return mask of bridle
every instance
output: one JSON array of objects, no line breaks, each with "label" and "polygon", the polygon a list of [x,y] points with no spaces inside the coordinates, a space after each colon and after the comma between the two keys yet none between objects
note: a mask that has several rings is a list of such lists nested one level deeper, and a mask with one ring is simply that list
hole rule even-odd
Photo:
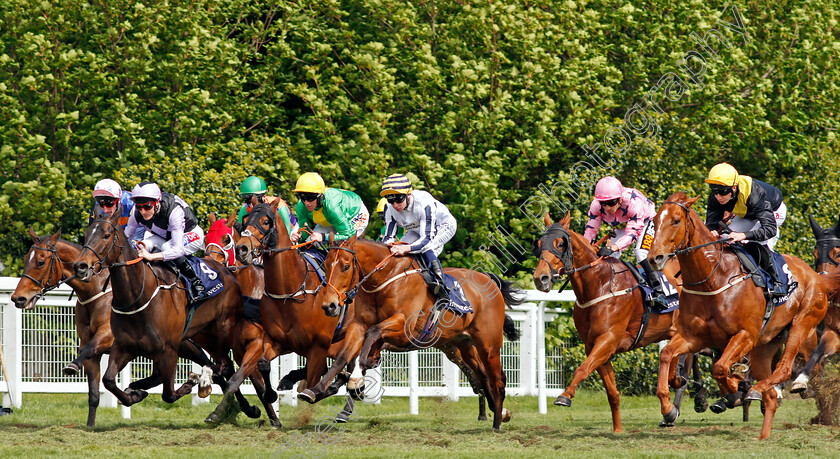
[{"label": "bridle", "polygon": [[230,243],[223,247],[221,245],[214,242],[208,243],[204,249],[205,255],[209,255],[214,254],[222,256],[224,260],[224,265],[229,268],[233,268],[235,264],[235,260],[231,259],[229,251],[234,248],[234,241],[232,235],[231,236]]},{"label": "bridle", "polygon": [[[831,257],[830,253],[833,248],[840,246],[840,238],[832,237],[825,237],[827,238],[817,239],[816,244],[817,256],[815,262],[815,270],[821,265],[827,263],[837,267],[839,263]],[[828,274],[828,271],[820,271],[819,274]]]},{"label": "bridle", "polygon": [[[49,292],[59,287],[62,283],[75,277],[75,275],[69,278],[65,278],[60,265],[65,264],[58,255],[55,246],[51,248],[43,247],[37,245],[33,245],[31,250],[39,250],[51,252],[49,264],[40,281],[25,272],[21,276],[31,280],[41,290],[32,299],[37,302]],[[48,285],[52,283],[53,273],[57,267],[59,274],[57,275],[58,279],[54,285]]]},{"label": "bridle", "polygon": [[[673,252],[666,254],[669,258],[680,255],[685,254],[703,247],[725,243],[727,242],[727,239],[721,239],[693,246],[687,246],[690,240],[690,234],[695,227],[693,226],[691,216],[690,208],[682,203],[674,201],[665,201],[662,205],[673,204],[678,206],[684,210],[686,214],[685,216],[686,226],[684,233],[683,239]],[[718,259],[717,263],[706,278],[698,282],[688,282],[684,280],[682,285],[695,286],[703,284],[709,280],[721,266],[723,258],[723,249],[719,247],[718,254]]]}]

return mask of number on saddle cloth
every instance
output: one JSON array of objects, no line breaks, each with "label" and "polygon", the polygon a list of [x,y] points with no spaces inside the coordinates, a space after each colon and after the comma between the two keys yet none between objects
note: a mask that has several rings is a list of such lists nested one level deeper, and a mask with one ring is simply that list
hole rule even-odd
[{"label": "number on saddle cloth", "polygon": [[[188,254],[187,260],[204,286],[207,294],[207,299],[212,298],[224,290],[224,286],[221,275],[207,264],[202,259]],[[185,276],[181,275],[181,280],[183,278],[191,304],[193,300],[192,293],[192,287],[191,283]]]}]

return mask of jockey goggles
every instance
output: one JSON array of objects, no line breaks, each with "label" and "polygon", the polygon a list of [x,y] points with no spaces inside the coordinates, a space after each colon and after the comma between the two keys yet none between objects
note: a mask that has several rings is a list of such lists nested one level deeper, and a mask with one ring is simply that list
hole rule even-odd
[{"label": "jockey goggles", "polygon": [[390,194],[385,196],[386,199],[388,203],[393,204],[398,203],[402,203],[407,198],[407,194]]},{"label": "jockey goggles", "polygon": [[250,206],[252,202],[252,200],[255,195],[253,194],[245,194],[240,196],[241,199],[243,203]]},{"label": "jockey goggles", "polygon": [[724,196],[728,195],[733,191],[731,186],[715,184],[709,184],[710,190],[714,195]]},{"label": "jockey goggles", "polygon": [[316,193],[298,192],[300,193],[296,193],[296,195],[300,201],[315,201],[318,199],[320,195]]},{"label": "jockey goggles", "polygon": [[615,198],[615,199],[604,201],[599,201],[600,205],[603,207],[611,207],[617,205],[619,202],[620,198]]},{"label": "jockey goggles", "polygon": [[116,198],[104,196],[99,196],[95,198],[96,203],[101,207],[105,207],[109,208],[114,206],[117,203],[118,199]]},{"label": "jockey goggles", "polygon": [[135,207],[136,207],[142,210],[149,210],[153,209],[157,202],[157,200],[153,200],[151,201],[139,202],[135,202]]}]

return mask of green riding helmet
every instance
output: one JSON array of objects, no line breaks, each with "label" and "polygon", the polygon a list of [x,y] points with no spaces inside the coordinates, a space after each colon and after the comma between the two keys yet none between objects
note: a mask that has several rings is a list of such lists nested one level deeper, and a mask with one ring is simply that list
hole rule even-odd
[{"label": "green riding helmet", "polygon": [[262,195],[267,193],[267,188],[266,184],[262,178],[254,176],[250,176],[243,181],[240,187],[240,195]]}]

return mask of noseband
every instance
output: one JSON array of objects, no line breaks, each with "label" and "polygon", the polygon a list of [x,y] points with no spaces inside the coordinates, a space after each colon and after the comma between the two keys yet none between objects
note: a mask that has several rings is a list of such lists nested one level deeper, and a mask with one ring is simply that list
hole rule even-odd
[{"label": "noseband", "polygon": [[[532,253],[540,260],[544,261],[549,268],[552,279],[552,283],[557,279],[565,274],[571,274],[576,271],[573,267],[573,255],[571,249],[571,236],[569,232],[559,224],[555,224],[548,228],[534,243],[532,247]],[[551,263],[542,256],[545,251],[549,252],[560,260],[563,266],[559,271],[554,269]],[[558,250],[553,242],[558,239],[562,239],[565,243],[566,250],[562,252]]]},{"label": "noseband", "polygon": [[[46,270],[40,280],[37,280],[30,275],[24,272],[21,276],[29,279],[33,282],[42,290],[34,296],[36,300],[44,297],[46,293],[55,289],[63,282],[71,278],[64,278],[60,264],[64,264],[57,254],[57,250],[55,247],[49,248],[33,245],[32,250],[43,250],[51,253],[49,264]],[[53,272],[55,268],[59,269],[58,281],[52,286],[46,285],[52,283]]]}]

